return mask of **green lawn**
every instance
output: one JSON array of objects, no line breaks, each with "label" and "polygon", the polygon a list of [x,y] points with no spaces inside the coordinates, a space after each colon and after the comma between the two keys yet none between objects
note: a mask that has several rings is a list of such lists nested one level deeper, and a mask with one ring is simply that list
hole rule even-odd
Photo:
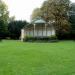
[{"label": "green lawn", "polygon": [[0,75],[75,75],[75,41],[65,41],[54,43],[26,43],[18,41],[13,41],[13,40],[11,41],[4,41],[0,42]]}]

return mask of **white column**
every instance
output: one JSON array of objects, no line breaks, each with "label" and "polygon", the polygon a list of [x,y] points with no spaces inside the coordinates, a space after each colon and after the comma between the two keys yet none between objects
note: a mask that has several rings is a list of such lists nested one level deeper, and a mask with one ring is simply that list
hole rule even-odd
[{"label": "white column", "polygon": [[46,37],[47,35],[47,24],[45,24],[45,25]]},{"label": "white column", "polygon": [[42,38],[43,36],[43,24],[42,26]]},{"label": "white column", "polygon": [[22,29],[21,32],[21,40],[22,42],[25,37],[24,33],[24,29]]},{"label": "white column", "polygon": [[51,26],[51,37],[52,35],[52,30],[53,32],[52,24]]},{"label": "white column", "polygon": [[35,25],[37,24],[34,24],[34,38],[35,36]]}]

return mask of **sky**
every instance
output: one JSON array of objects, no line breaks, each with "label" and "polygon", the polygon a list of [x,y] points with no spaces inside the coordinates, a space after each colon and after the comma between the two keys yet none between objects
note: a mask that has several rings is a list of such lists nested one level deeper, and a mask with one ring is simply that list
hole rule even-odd
[{"label": "sky", "polygon": [[[40,7],[45,0],[2,0],[7,4],[8,8],[8,9],[10,13],[9,15],[11,16],[15,16],[15,19],[18,20],[28,20],[26,21],[30,22],[30,17],[32,13],[32,11],[36,8]],[[73,2],[75,2],[75,0],[70,0]]]}]

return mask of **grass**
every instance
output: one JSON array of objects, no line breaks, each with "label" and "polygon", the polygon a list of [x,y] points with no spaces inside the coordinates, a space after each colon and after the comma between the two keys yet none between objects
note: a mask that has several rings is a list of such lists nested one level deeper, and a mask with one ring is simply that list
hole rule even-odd
[{"label": "grass", "polygon": [[15,41],[11,40],[12,41],[4,41],[0,42],[0,75],[75,75],[75,42],[73,41],[63,41],[55,43],[24,43],[19,41]]}]

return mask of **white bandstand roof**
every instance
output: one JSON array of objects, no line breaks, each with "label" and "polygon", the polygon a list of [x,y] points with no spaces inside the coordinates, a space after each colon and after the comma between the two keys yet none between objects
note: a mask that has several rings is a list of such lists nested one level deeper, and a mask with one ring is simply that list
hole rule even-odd
[{"label": "white bandstand roof", "polygon": [[42,19],[37,19],[39,20],[34,21],[34,24],[43,24],[41,23],[45,24],[46,22],[46,21]]}]

